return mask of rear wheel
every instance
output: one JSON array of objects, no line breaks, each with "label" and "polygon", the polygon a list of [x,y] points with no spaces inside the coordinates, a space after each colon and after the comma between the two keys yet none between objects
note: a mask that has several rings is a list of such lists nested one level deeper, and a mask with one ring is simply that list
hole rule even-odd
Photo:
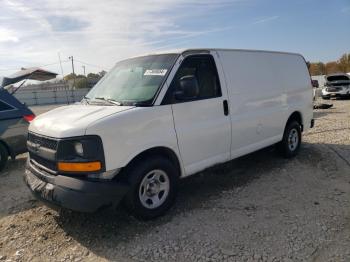
[{"label": "rear wheel", "polygon": [[8,160],[8,156],[9,158],[8,152],[6,148],[3,144],[0,143],[0,171],[2,171],[6,165],[6,164]]},{"label": "rear wheel", "polygon": [[128,169],[126,174],[131,186],[130,190],[124,200],[124,204],[130,213],[139,218],[146,220],[154,218],[163,215],[172,205],[176,197],[178,177],[178,171],[172,162],[166,158],[157,156],[155,157],[150,157],[136,162]]},{"label": "rear wheel", "polygon": [[296,121],[292,121],[288,123],[285,129],[282,141],[278,144],[278,148],[283,157],[289,158],[294,157],[298,152],[300,147],[301,141],[301,128],[300,124]]}]

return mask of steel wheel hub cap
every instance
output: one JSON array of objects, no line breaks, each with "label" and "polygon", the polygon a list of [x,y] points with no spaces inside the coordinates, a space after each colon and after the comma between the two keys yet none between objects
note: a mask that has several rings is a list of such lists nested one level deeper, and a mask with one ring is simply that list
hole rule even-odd
[{"label": "steel wheel hub cap", "polygon": [[160,187],[157,181],[153,181],[149,183],[146,186],[146,193],[148,196],[152,196],[157,194],[158,192],[159,194],[160,188]]},{"label": "steel wheel hub cap", "polygon": [[153,209],[158,207],[162,205],[168,197],[170,188],[170,183],[168,175],[164,171],[160,170],[153,170],[148,172],[142,180],[139,187],[139,198],[141,203],[145,208],[149,209]]},{"label": "steel wheel hub cap", "polygon": [[294,151],[297,147],[299,143],[299,135],[297,130],[295,129],[291,129],[291,130],[288,137],[288,146],[291,151]]}]

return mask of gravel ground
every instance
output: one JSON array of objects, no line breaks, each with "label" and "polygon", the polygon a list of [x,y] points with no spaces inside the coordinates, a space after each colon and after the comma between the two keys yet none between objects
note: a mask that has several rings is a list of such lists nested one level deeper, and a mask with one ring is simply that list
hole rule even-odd
[{"label": "gravel ground", "polygon": [[276,154],[273,148],[268,148],[206,171],[181,181],[178,199],[175,205],[166,216],[149,222],[139,222],[125,213],[121,208],[115,211],[107,210],[94,214],[82,214],[65,211],[59,213],[44,206],[32,198],[22,181],[22,177],[26,155],[11,163],[0,177],[0,260],[37,261],[200,261],[350,261],[350,101],[329,101],[335,105],[332,109],[315,111],[316,127],[304,135],[304,142],[299,155],[291,160],[284,160]]}]

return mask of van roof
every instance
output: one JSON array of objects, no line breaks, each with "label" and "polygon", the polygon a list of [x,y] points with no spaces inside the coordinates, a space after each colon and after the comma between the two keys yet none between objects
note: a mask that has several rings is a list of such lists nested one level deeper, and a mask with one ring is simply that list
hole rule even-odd
[{"label": "van roof", "polygon": [[175,49],[162,51],[156,52],[147,53],[139,56],[153,55],[168,54],[172,53],[173,54],[181,54],[195,52],[201,52],[220,51],[236,51],[253,52],[257,52],[274,53],[285,54],[302,56],[303,57],[301,54],[297,53],[280,51],[261,50],[247,49],[238,49],[220,48],[184,48],[180,49]]}]

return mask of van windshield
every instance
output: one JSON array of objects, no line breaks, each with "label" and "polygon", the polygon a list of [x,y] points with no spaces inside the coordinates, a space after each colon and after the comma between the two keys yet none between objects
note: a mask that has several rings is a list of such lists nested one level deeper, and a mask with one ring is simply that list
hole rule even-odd
[{"label": "van windshield", "polygon": [[176,54],[166,54],[162,55],[152,55],[143,57],[139,57],[126,60],[117,63],[115,67],[101,79],[85,97],[88,100],[95,103],[105,103],[123,105],[150,105],[156,95],[158,90],[162,84],[175,61],[178,55]]}]

